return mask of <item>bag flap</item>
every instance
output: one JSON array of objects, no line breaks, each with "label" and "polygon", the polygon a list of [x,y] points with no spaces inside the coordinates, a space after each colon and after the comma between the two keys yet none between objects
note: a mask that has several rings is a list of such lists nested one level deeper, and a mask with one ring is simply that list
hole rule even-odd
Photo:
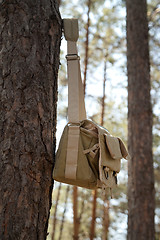
[{"label": "bag flap", "polygon": [[122,155],[124,159],[129,160],[130,158],[130,156],[122,140],[118,137],[119,142]]},{"label": "bag flap", "polygon": [[118,138],[116,137],[114,137],[110,135],[104,134],[106,143],[107,146],[110,154],[113,159],[122,159],[123,157],[120,147],[120,142]]}]

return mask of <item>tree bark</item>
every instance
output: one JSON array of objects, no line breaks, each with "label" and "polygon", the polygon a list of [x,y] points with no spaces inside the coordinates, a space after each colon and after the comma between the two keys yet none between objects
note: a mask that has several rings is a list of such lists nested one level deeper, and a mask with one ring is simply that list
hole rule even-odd
[{"label": "tree bark", "polygon": [[149,58],[148,35],[147,10],[146,0],[126,0],[127,8],[127,44],[128,76],[128,141],[131,158],[128,165],[129,170],[128,177],[128,204],[129,208],[128,225],[128,240],[140,239],[154,239],[154,180],[153,167],[152,144],[152,112],[150,96],[150,69]]},{"label": "tree bark", "polygon": [[55,144],[56,118],[57,86],[57,77],[59,65],[59,54],[61,35],[61,20],[58,8],[57,1],[53,0],[49,1],[44,0],[38,1],[2,0],[0,3],[0,52],[1,50],[0,66],[0,168],[0,239],[32,240],[39,239],[46,239],[47,233],[49,215],[51,204],[51,197],[53,185],[52,172],[54,160]]}]

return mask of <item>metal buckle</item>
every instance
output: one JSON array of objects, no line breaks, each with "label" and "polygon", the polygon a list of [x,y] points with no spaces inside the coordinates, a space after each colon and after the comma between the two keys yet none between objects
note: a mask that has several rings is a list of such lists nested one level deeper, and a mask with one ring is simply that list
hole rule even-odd
[{"label": "metal buckle", "polygon": [[80,60],[80,57],[76,54],[67,54],[66,57],[67,61]]}]

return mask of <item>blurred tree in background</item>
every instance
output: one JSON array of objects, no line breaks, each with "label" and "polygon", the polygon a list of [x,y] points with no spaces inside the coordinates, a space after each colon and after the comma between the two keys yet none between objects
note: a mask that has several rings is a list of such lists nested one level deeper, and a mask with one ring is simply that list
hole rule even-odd
[{"label": "blurred tree in background", "polygon": [[152,154],[152,115],[151,96],[150,91],[151,87],[150,80],[149,46],[147,11],[147,5],[146,0],[140,2],[136,0],[126,0],[127,14],[127,59],[128,81],[128,144],[131,157],[128,164],[128,232],[127,239],[131,240],[134,239],[155,239],[154,222],[155,197],[154,186],[153,156]]}]

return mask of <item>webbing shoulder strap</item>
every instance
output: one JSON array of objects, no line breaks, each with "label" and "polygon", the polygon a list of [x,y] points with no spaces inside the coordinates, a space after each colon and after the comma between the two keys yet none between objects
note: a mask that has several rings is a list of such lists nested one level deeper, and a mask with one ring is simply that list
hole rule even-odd
[{"label": "webbing shoulder strap", "polygon": [[76,19],[65,19],[63,20],[64,26],[64,32],[65,38],[67,41],[67,57],[66,55],[67,61],[68,82],[68,118],[69,122],[73,123],[77,123],[81,120],[86,119],[86,113],[84,99],[83,87],[82,82],[80,68],[80,59],[78,55],[77,46],[77,41],[79,36],[78,29],[78,20]]},{"label": "webbing shoulder strap", "polygon": [[79,126],[74,124],[86,118],[86,114],[84,98],[82,81],[81,79],[80,64],[80,60],[78,55],[77,46],[76,42],[77,42],[79,36],[78,29],[78,20],[76,19],[65,19],[63,20],[64,28],[64,32],[65,38],[67,41],[67,55],[66,57],[67,61],[68,83],[68,119],[70,123],[74,123],[69,126],[68,136],[67,151],[66,162],[65,173],[65,177],[71,179],[76,179],[77,166],[78,156],[78,150],[80,131]]}]

